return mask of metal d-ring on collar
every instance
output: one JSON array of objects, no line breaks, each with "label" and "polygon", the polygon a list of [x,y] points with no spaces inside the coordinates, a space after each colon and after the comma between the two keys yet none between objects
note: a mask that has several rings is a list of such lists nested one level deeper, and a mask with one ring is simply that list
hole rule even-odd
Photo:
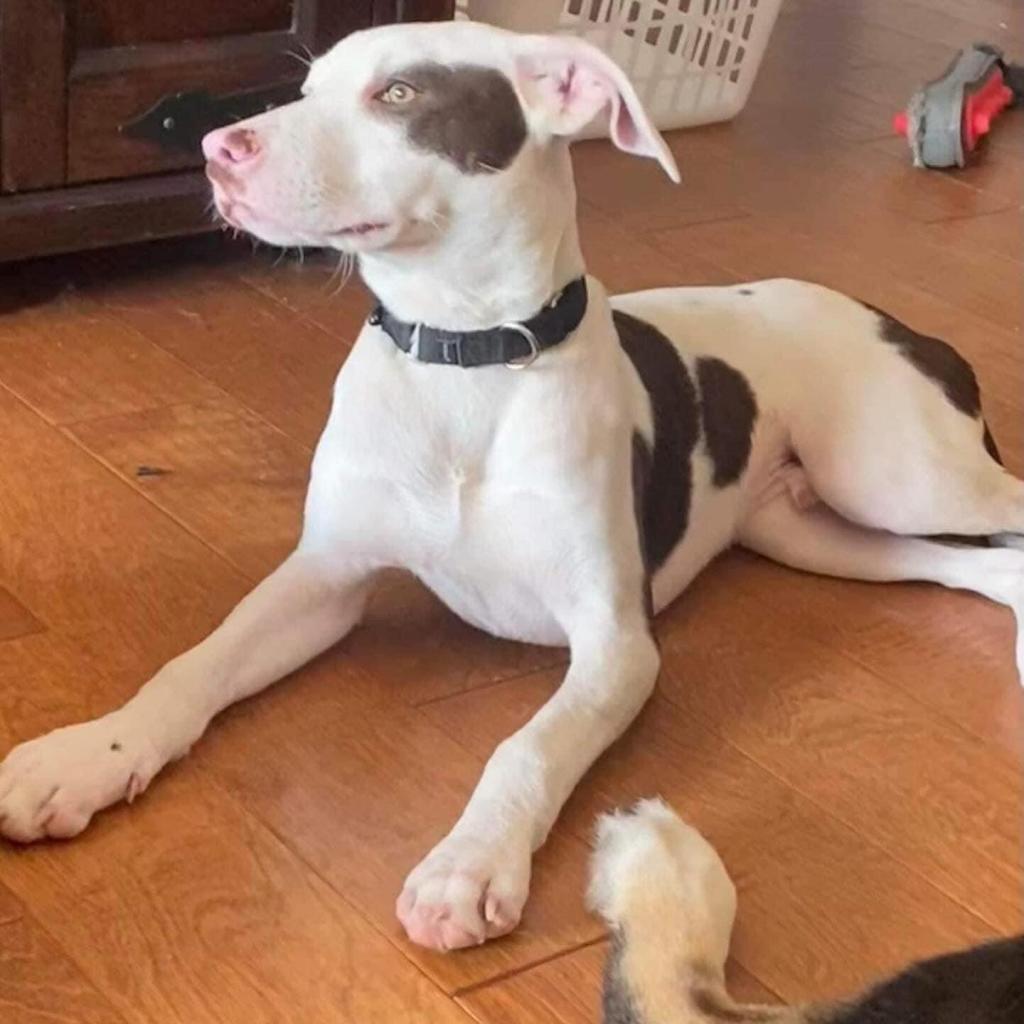
[{"label": "metal d-ring on collar", "polygon": [[[586,313],[588,296],[585,279],[581,277],[570,282],[530,318],[524,321],[506,322],[494,328],[469,331],[452,331],[400,320],[379,303],[369,316],[368,324],[382,328],[399,350],[419,362],[468,368],[501,365],[514,370],[526,369],[536,362],[541,353],[559,344],[575,332]],[[523,340],[528,350],[523,353]]]},{"label": "metal d-ring on collar", "polygon": [[522,370],[527,368],[535,362],[540,353],[540,345],[535,335],[530,329],[520,322],[508,322],[501,325],[503,329],[513,330],[521,334],[530,345],[531,350],[529,354],[519,359],[505,362],[506,367],[513,370]]}]

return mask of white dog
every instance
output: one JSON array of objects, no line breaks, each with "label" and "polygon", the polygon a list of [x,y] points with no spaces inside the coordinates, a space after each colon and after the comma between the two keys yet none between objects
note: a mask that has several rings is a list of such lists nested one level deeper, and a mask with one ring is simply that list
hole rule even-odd
[{"label": "white dog", "polygon": [[566,797],[595,758],[627,727],[652,691],[660,663],[649,614],[671,602],[707,562],[734,541],[801,570],[871,580],[930,580],[1024,609],[1024,553],[1007,547],[952,546],[917,537],[945,533],[981,537],[1024,532],[1024,484],[1002,470],[983,420],[971,367],[946,347],[843,295],[786,279],[728,288],[666,289],[609,298],[585,272],[577,235],[568,139],[604,109],[618,148],[655,159],[677,181],[676,164],[619,68],[581,40],[516,35],[474,23],[380,27],[348,37],[312,66],[300,101],[210,134],[203,143],[217,206],[224,220],[274,244],[328,246],[354,254],[382,306],[368,319],[336,384],[333,408],[313,462],[303,533],[296,551],[205,641],[165,666],[127,705],[100,719],[59,730],[14,749],[0,768],[0,832],[17,841],[76,835],[102,807],[139,795],[166,763],[185,754],[219,711],[289,673],[343,637],[359,620],[376,571],[397,565],[413,572],[467,620],[499,636],[571,647],[571,665],[562,687],[527,725],[497,748],[460,820],[408,878],[397,911],[413,941],[445,950],[480,942],[513,929],[527,897],[532,853],[543,843]]}]

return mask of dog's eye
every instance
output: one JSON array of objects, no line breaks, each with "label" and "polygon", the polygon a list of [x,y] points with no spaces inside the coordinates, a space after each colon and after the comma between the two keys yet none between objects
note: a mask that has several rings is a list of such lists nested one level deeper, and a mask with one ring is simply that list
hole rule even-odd
[{"label": "dog's eye", "polygon": [[379,101],[390,104],[404,104],[410,102],[418,95],[418,91],[406,82],[400,81],[394,81],[375,96]]}]

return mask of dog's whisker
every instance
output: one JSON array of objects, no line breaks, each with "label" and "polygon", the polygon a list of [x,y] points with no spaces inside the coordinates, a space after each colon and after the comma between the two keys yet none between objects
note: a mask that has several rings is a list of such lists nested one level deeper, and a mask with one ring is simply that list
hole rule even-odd
[{"label": "dog's whisker", "polygon": [[311,67],[314,58],[311,53],[307,57],[293,50],[285,51],[286,56],[291,57],[307,68]]},{"label": "dog's whisker", "polygon": [[356,264],[355,255],[348,253],[342,253],[337,268],[335,272],[338,276],[338,283],[330,297],[336,297],[344,288],[349,283]]}]

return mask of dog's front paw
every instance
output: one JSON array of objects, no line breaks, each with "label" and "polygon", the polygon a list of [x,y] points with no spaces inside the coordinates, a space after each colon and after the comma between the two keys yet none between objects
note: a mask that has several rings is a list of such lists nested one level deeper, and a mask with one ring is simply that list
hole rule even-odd
[{"label": "dog's front paw", "polygon": [[130,801],[144,790],[160,766],[154,750],[122,727],[114,715],[101,719],[62,728],[14,748],[0,765],[0,835],[19,842],[30,842],[46,838],[69,838],[83,831],[96,812],[122,799]]},{"label": "dog's front paw", "polygon": [[519,922],[529,889],[531,858],[530,843],[506,836],[489,841],[466,836],[449,835],[409,875],[397,903],[397,915],[410,939],[421,946],[445,952],[482,943],[511,932]]}]

